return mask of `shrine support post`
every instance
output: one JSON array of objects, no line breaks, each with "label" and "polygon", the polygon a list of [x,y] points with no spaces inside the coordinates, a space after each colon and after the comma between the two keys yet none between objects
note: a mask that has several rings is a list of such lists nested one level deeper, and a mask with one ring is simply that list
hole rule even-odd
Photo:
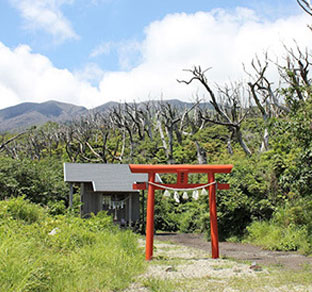
[{"label": "shrine support post", "polygon": [[[146,225],[146,260],[151,260],[153,255],[153,246],[154,226],[154,210],[155,192],[154,187],[153,185],[149,183],[148,186],[147,210]],[[155,181],[155,173],[149,173],[148,176],[148,181],[152,183],[156,182]]]},{"label": "shrine support post", "polygon": [[214,173],[208,173],[208,183],[214,183],[209,186],[209,200],[210,218],[211,238],[212,258],[214,259],[219,258],[219,250],[218,229],[217,218],[216,197],[216,186],[215,179]]}]

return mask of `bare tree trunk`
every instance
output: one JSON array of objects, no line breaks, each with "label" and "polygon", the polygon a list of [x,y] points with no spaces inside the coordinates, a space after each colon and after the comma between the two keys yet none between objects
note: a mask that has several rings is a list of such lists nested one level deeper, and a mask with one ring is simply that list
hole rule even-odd
[{"label": "bare tree trunk", "polygon": [[238,140],[239,143],[243,149],[245,153],[249,156],[252,154],[244,140],[240,129],[236,129],[236,135],[235,135]]},{"label": "bare tree trunk", "polygon": [[167,144],[165,138],[162,127],[161,121],[158,118],[157,122],[156,126],[157,126],[160,136],[164,150],[165,150],[166,158],[169,159],[169,153]]},{"label": "bare tree trunk", "polygon": [[197,159],[199,164],[207,164],[207,154],[205,150],[201,147],[200,146],[198,142],[199,141],[195,141],[195,143],[197,151]]},{"label": "bare tree trunk", "polygon": [[229,154],[232,155],[234,154],[233,149],[231,143],[232,139],[232,135],[230,135],[227,142],[227,149]]},{"label": "bare tree trunk", "polygon": [[125,150],[126,140],[126,135],[124,130],[123,132],[122,147],[120,155],[120,161],[124,160],[123,159],[124,154]]},{"label": "bare tree trunk", "polygon": [[168,129],[168,137],[169,151],[168,164],[174,164],[173,153],[173,129],[169,128],[171,129]]},{"label": "bare tree trunk", "polygon": [[[180,83],[191,84],[195,80],[199,81],[204,87],[209,94],[210,98],[210,102],[214,109],[216,113],[216,117],[210,118],[210,113],[206,111],[206,114],[200,113],[201,117],[204,121],[209,122],[227,127],[230,131],[234,131],[233,134],[237,139],[244,151],[247,155],[251,155],[251,152],[245,142],[241,130],[241,125],[243,121],[247,116],[248,110],[242,110],[240,96],[242,85],[232,85],[231,87],[225,86],[224,89],[218,87],[218,99],[217,97],[212,89],[208,84],[208,80],[205,75],[206,71],[210,69],[202,70],[200,66],[196,67],[196,65],[192,70],[185,70],[189,72],[194,76],[188,81],[182,80],[176,80]],[[222,103],[222,99],[227,101]]]},{"label": "bare tree trunk", "polygon": [[264,152],[268,150],[269,148],[269,133],[267,128],[265,128],[263,136],[261,145],[260,152]]},{"label": "bare tree trunk", "polygon": [[0,144],[0,152],[3,148],[4,150],[4,147],[13,141],[21,136],[27,132],[28,131],[24,131],[20,133],[11,138],[4,142]]}]

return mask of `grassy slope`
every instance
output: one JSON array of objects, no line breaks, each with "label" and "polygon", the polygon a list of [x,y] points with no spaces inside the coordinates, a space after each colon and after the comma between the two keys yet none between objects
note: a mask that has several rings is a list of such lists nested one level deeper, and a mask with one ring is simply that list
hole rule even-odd
[{"label": "grassy slope", "polygon": [[[117,291],[127,287],[137,274],[143,271],[144,265],[142,254],[137,245],[137,237],[130,232],[117,230],[111,223],[110,218],[104,215],[85,220],[70,215],[54,217],[49,216],[42,208],[19,199],[0,202],[0,292],[35,291]],[[55,235],[48,234],[53,228],[58,228]]]}]

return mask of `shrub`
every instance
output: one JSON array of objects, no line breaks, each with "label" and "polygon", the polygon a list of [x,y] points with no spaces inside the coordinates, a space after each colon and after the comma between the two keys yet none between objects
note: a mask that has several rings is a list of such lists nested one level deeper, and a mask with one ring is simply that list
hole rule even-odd
[{"label": "shrub", "polygon": [[306,198],[301,198],[299,199],[289,200],[285,202],[284,206],[280,207],[275,211],[271,220],[267,221],[256,221],[247,227],[248,235],[246,241],[257,244],[269,249],[278,250],[298,250],[307,254],[312,254],[312,202]]},{"label": "shrub", "polygon": [[292,225],[285,227],[279,225],[270,221],[256,221],[247,227],[248,235],[244,242],[252,243],[263,247],[270,250],[290,251],[294,251],[298,250],[302,252],[307,254],[312,252],[312,247],[308,233],[305,227],[300,227]]},{"label": "shrub", "polygon": [[16,220],[22,221],[27,224],[31,224],[37,222],[38,222],[44,219],[46,215],[44,211],[40,206],[33,204],[32,204],[22,196],[22,197],[15,198],[8,200],[4,201],[0,201],[0,217],[2,220],[6,218],[12,218]]},{"label": "shrub", "polygon": [[68,191],[66,185],[63,180],[63,171],[61,162],[52,158],[50,159],[39,161],[33,161],[29,159],[16,160],[8,157],[0,157],[0,199],[2,199],[24,195],[28,199],[35,203],[38,203],[43,205],[47,205],[49,201],[66,200]]}]

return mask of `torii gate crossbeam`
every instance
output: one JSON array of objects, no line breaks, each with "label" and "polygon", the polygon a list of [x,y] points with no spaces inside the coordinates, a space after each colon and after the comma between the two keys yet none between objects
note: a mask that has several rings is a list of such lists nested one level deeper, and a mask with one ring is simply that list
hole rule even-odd
[{"label": "torii gate crossbeam", "polygon": [[[208,182],[209,186],[205,187],[209,192],[210,223],[211,231],[212,258],[219,258],[218,233],[217,221],[216,198],[216,184],[218,189],[229,189],[229,184],[217,184],[215,181],[215,173],[230,173],[234,165],[157,165],[140,165],[130,164],[129,166],[132,173],[148,173],[148,192],[147,205],[146,228],[146,260],[151,260],[153,253],[154,220],[154,213],[155,189],[162,189],[163,187],[167,187],[191,189],[196,187],[205,186],[205,184],[188,184],[188,173],[206,173],[208,177]],[[177,173],[177,184],[155,184],[155,177],[156,173]],[[134,184],[133,189],[146,189],[146,185],[138,184]]]}]

